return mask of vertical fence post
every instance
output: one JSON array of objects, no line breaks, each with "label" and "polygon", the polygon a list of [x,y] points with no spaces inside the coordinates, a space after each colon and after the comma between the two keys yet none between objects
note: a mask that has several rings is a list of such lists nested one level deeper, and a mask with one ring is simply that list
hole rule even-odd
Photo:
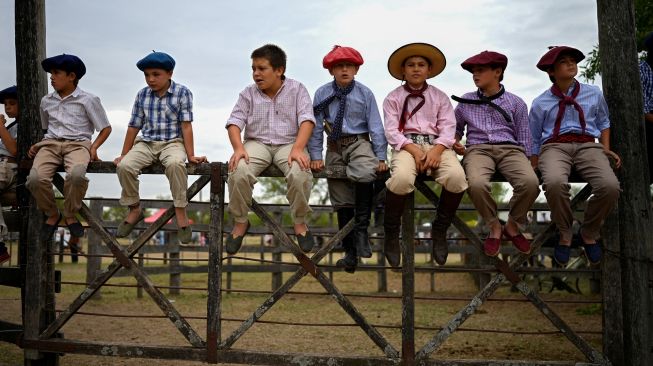
[{"label": "vertical fence post", "polygon": [[377,258],[377,264],[380,268],[377,273],[377,292],[387,292],[387,273],[384,267],[386,266],[386,262],[384,254],[382,250],[376,252]]},{"label": "vertical fence post", "polygon": [[217,352],[218,346],[221,341],[221,311],[222,289],[222,266],[224,199],[224,182],[222,174],[222,163],[211,163],[210,202],[209,248],[207,316],[207,362],[217,364]]},{"label": "vertical fence post", "polygon": [[403,262],[402,269],[402,365],[408,366],[413,365],[415,356],[414,331],[414,294],[415,290],[414,275],[414,224],[415,220],[414,203],[414,193],[411,193],[406,200],[402,218],[402,223],[401,228],[403,248],[402,249]]},{"label": "vertical fence post", "polygon": [[171,249],[169,255],[169,267],[170,271],[169,280],[170,286],[169,295],[179,295],[180,293],[181,280],[180,261],[180,246],[178,242],[174,241],[171,245]]},{"label": "vertical fence post", "polygon": [[[272,242],[274,250],[273,249],[272,255],[273,261],[282,262],[282,253],[280,249],[278,237],[274,236]],[[272,273],[271,286],[271,290],[275,291],[282,286],[282,272],[278,271]],[[282,213],[279,211],[274,211],[273,216],[274,220],[281,225],[282,223]]]},{"label": "vertical fence post", "polygon": [[[87,257],[86,276],[86,282],[89,283],[93,281],[101,270],[102,258],[95,256],[101,254],[101,240],[98,234],[93,230],[88,230],[88,244],[87,253],[91,256]],[[90,210],[94,216],[101,220],[102,219],[102,215],[104,203],[100,200],[90,200]],[[97,300],[101,299],[101,288],[98,288],[92,298],[93,299]]]},{"label": "vertical fence post", "polygon": [[[138,254],[138,263],[139,267],[143,268],[144,264],[144,255],[142,251],[139,251]],[[137,298],[143,298],[143,289],[141,285],[139,283],[137,286]]]}]

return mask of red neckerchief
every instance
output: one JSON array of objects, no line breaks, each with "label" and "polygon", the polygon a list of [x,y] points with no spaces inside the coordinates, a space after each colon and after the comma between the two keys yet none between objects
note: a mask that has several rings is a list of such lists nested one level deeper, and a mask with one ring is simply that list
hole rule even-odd
[{"label": "red neckerchief", "polygon": [[561,127],[561,122],[567,105],[573,105],[579,114],[579,119],[582,131],[582,134],[585,134],[586,124],[584,113],[581,106],[574,100],[579,95],[581,84],[574,79],[574,87],[570,96],[564,94],[560,89],[557,84],[554,83],[550,90],[551,90],[552,94],[560,99],[558,106],[559,109],[556,118],[552,137],[553,139],[557,138]]},{"label": "red neckerchief", "polygon": [[[428,84],[425,81],[422,88],[418,90],[415,90],[409,87],[407,83],[403,85],[404,89],[409,93],[405,100],[399,122],[399,131],[403,132],[406,123],[425,103],[424,91],[428,88]],[[410,114],[406,117],[408,106],[408,102],[410,98],[420,98],[422,99],[413,109]]]}]

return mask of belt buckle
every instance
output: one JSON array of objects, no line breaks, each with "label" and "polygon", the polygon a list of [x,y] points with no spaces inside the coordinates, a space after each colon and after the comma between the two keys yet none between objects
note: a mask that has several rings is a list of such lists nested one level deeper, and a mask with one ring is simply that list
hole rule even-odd
[{"label": "belt buckle", "polygon": [[427,136],[419,134],[413,137],[413,141],[418,144],[423,145],[430,144],[430,142],[428,136]]}]

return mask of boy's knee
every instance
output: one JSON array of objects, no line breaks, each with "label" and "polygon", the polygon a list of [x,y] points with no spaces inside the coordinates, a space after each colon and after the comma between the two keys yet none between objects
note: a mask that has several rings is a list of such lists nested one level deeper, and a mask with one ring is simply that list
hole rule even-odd
[{"label": "boy's knee", "polygon": [[248,168],[246,164],[238,164],[235,170],[228,174],[228,184],[232,185],[238,183],[249,183],[250,179],[250,173]]},{"label": "boy's knee", "polygon": [[482,179],[469,179],[468,184],[468,191],[473,194],[476,193],[480,193],[484,192],[489,191],[489,182],[486,181]]},{"label": "boy's knee", "polygon": [[530,192],[534,194],[540,192],[539,185],[539,181],[536,175],[534,174],[531,176],[527,176],[519,179],[513,186],[513,190],[520,192]]},{"label": "boy's knee", "polygon": [[298,169],[291,169],[286,177],[289,186],[294,186],[298,185],[303,186],[308,183],[312,182],[312,173],[308,172]]},{"label": "boy's knee", "polygon": [[619,198],[620,192],[620,186],[619,182],[616,178],[614,179],[608,179],[610,178],[599,181],[601,182],[596,183],[592,186],[593,190],[593,194],[599,195],[609,200],[615,200]]},{"label": "boy's knee", "polygon": [[71,184],[75,185],[79,185],[84,184],[88,182],[88,180],[85,175],[86,175],[86,166],[84,165],[77,165],[72,168],[70,172],[66,177],[66,179],[70,181]]},{"label": "boy's knee", "polygon": [[47,177],[40,174],[39,173],[36,169],[32,169],[31,168],[30,173],[26,179],[26,187],[31,190],[39,185],[47,185],[51,184],[50,179],[50,177]]},{"label": "boy's knee", "polygon": [[179,159],[175,159],[166,164],[168,165],[165,166],[166,173],[185,173],[186,171],[186,166],[184,161]]},{"label": "boy's knee", "polygon": [[547,179],[543,185],[544,190],[547,194],[554,193],[554,194],[559,193],[564,193],[569,192],[570,188],[569,182],[565,179],[553,178],[555,179]]}]

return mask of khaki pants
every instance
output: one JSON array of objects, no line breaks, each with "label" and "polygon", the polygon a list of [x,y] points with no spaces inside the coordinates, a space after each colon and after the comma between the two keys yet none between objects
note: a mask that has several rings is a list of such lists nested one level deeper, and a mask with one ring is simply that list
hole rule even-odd
[{"label": "khaki pants", "polygon": [[248,220],[247,216],[252,200],[253,187],[262,171],[273,164],[283,172],[288,186],[287,198],[290,204],[291,215],[294,223],[299,224],[304,223],[306,215],[311,211],[308,203],[311,189],[313,176],[310,170],[302,170],[296,162],[289,166],[287,160],[293,144],[279,145],[267,145],[253,140],[245,141],[244,147],[249,156],[249,164],[242,158],[233,172],[229,172],[228,180],[229,198],[228,210],[234,216],[234,220],[239,223],[244,223]]},{"label": "khaki pants", "polygon": [[[387,189],[398,195],[405,195],[414,191],[415,187],[414,183],[417,176],[416,164],[412,155],[408,152],[404,150],[397,151],[393,150],[393,154],[391,164],[391,177],[387,180],[386,185]],[[443,186],[448,191],[454,193],[459,193],[465,191],[468,187],[464,171],[453,150],[448,149],[442,152],[439,168],[432,170],[430,174],[436,182]],[[418,145],[426,154],[434,145]]]},{"label": "khaki pants", "polygon": [[355,197],[354,188],[352,182],[369,183],[373,182],[376,178],[376,170],[380,161],[375,155],[370,142],[362,139],[344,148],[341,152],[331,150],[327,150],[325,163],[327,167],[338,165],[345,167],[346,174],[349,180],[337,179],[327,179],[330,199],[332,204],[336,209],[342,206],[352,206],[355,202]]},{"label": "khaki pants", "polygon": [[510,219],[520,225],[526,225],[527,214],[540,192],[538,179],[522,147],[508,144],[497,145],[485,144],[478,144],[467,148],[463,161],[464,167],[469,185],[468,194],[477,210],[489,227],[498,220],[496,203],[491,195],[491,179],[497,170],[503,175],[513,188],[513,194],[509,204],[510,209],[509,214]]},{"label": "khaki pants", "polygon": [[166,176],[168,179],[173,200],[174,207],[187,207],[187,171],[185,162],[187,154],[182,139],[175,139],[167,141],[144,141],[138,138],[132,148],[123,158],[117,167],[117,175],[122,188],[120,203],[125,206],[132,206],[139,203],[140,199],[139,192],[139,182],[138,177],[142,169],[159,161],[164,167]]},{"label": "khaki pants", "polygon": [[[4,161],[0,161],[0,192],[4,197],[9,192],[15,192],[16,188],[16,176],[17,164]],[[2,206],[0,206],[0,239],[3,241],[7,239],[8,229],[5,223],[4,217],[2,215]]]},{"label": "khaki pants", "polygon": [[59,166],[63,164],[66,174],[64,184],[64,217],[74,217],[79,210],[88,187],[89,180],[86,176],[86,171],[90,158],[90,150],[91,142],[87,140],[83,141],[77,141],[57,139],[46,139],[36,144],[39,148],[34,160],[31,170],[26,182],[26,186],[30,191],[35,199],[39,209],[49,216],[54,216],[58,210],[54,198],[54,194],[52,186],[52,178]]},{"label": "khaki pants", "polygon": [[603,221],[615,206],[620,193],[620,185],[611,167],[601,144],[592,142],[587,143],[551,143],[543,145],[539,159],[539,168],[542,174],[543,186],[551,214],[552,221],[556,224],[560,232],[561,240],[569,241],[572,237],[572,230],[573,216],[570,204],[570,191],[569,177],[572,166],[592,188],[592,194],[586,207],[582,229],[584,236],[590,239],[598,239]]}]

